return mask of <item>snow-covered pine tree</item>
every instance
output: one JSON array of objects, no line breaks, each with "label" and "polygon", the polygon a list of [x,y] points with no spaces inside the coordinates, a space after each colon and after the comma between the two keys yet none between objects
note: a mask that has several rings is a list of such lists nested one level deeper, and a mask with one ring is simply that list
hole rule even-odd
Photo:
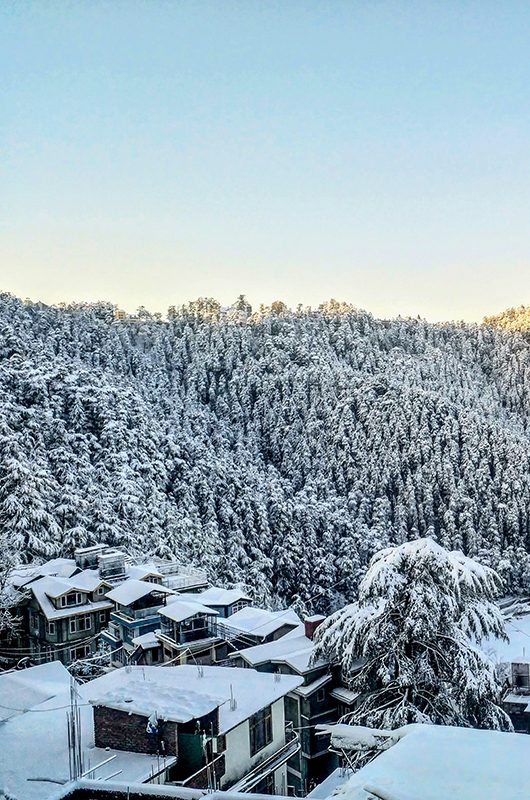
[{"label": "snow-covered pine tree", "polygon": [[509,730],[512,724],[498,704],[500,689],[493,664],[476,645],[487,636],[505,637],[500,611],[492,601],[500,585],[500,579],[494,571],[466,557],[461,552],[449,552],[428,537],[383,550],[374,556],[359,588],[359,601],[334,613],[317,630],[314,658],[325,657],[341,664],[343,675],[349,686],[360,695],[357,706],[348,719],[350,723],[389,729],[416,722]]}]

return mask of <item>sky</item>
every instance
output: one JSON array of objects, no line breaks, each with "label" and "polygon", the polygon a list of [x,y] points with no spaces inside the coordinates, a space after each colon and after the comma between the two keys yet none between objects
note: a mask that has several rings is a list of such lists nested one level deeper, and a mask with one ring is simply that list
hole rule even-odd
[{"label": "sky", "polygon": [[530,4],[514,0],[465,2],[300,1],[75,0],[1,0],[0,15],[0,290],[46,302],[108,299],[131,312],[141,304],[156,312],[201,296],[213,296],[227,305],[243,292],[255,306],[276,299],[313,306],[333,296],[381,316],[420,315],[429,319],[480,320],[485,314],[530,301]]}]

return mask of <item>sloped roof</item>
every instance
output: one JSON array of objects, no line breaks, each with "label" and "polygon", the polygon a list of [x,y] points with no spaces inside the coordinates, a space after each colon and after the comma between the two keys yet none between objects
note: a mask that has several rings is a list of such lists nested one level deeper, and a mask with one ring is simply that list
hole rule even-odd
[{"label": "sloped roof", "polygon": [[286,636],[271,642],[266,643],[243,649],[234,655],[239,656],[252,665],[256,665],[281,659],[286,656],[296,653],[305,652],[311,653],[313,648],[313,642],[304,635],[296,637],[290,637]]},{"label": "sloped roof", "polygon": [[69,687],[72,677],[60,661],[54,661],[22,670],[0,673],[0,722],[24,712],[29,708],[52,698]]},{"label": "sloped roof", "polygon": [[221,587],[212,586],[198,593],[197,597],[206,605],[225,606],[231,605],[241,600],[252,600],[246,592],[239,588],[228,589]]},{"label": "sloped roof", "polygon": [[[56,578],[43,577],[30,584],[29,588],[32,592],[47,620],[55,620],[72,616],[111,608],[112,604],[109,600],[105,599],[95,602],[88,602],[80,605],[60,608],[55,608],[49,597],[57,597],[64,593]],[[74,586],[67,584],[67,591],[75,590]],[[60,584],[64,584],[61,579]]]},{"label": "sloped roof", "polygon": [[222,624],[227,628],[235,632],[247,633],[257,638],[264,638],[274,632],[287,625],[294,627],[301,624],[301,620],[291,608],[279,611],[271,611],[251,606],[249,606],[222,620]]},{"label": "sloped roof", "polygon": [[199,614],[211,616],[216,616],[219,614],[211,608],[201,603],[187,600],[181,600],[178,597],[159,609],[160,615],[172,620],[176,622],[180,622]]},{"label": "sloped roof", "polygon": [[160,585],[140,580],[134,578],[130,578],[116,588],[107,593],[107,598],[121,605],[127,605],[140,599],[153,592],[169,595],[174,594],[172,590]]}]

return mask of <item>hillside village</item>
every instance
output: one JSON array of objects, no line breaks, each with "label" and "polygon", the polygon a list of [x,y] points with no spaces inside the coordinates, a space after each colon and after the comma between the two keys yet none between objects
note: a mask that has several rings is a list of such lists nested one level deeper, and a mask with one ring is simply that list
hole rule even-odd
[{"label": "hillside village", "polygon": [[[530,658],[514,653],[507,664],[503,706],[519,735],[462,729],[455,740],[425,730],[433,726],[411,726],[391,732],[376,731],[377,757],[358,771],[357,757],[373,747],[373,733],[340,722],[355,708],[360,696],[349,687],[340,664],[314,656],[314,635],[324,620],[320,614],[302,618],[290,607],[272,610],[255,606],[246,588],[210,586],[203,571],[159,558],[142,562],[115,548],[99,545],[78,549],[73,559],[57,558],[41,564],[15,567],[9,574],[10,613],[20,621],[15,639],[5,631],[0,648],[0,749],[5,797],[23,800],[78,798],[100,797],[143,796],[148,784],[150,796],[197,800],[203,793],[233,796],[271,795],[324,798],[336,790],[350,800],[386,797],[408,800],[416,794],[378,794],[374,786],[394,785],[397,776],[422,752],[423,769],[434,774],[418,778],[423,798],[430,797],[425,787],[440,779],[430,747],[465,750],[495,745],[497,772],[481,779],[480,772],[461,772],[473,784],[501,785],[503,752],[510,762],[512,798],[518,783],[528,785],[530,746],[530,725]],[[507,619],[512,611],[523,615],[510,621],[522,640],[530,637],[530,617],[521,601],[505,603]],[[498,661],[509,649],[505,643],[489,642]],[[99,793],[105,784],[114,794]],[[374,783],[363,785],[365,772]]]}]

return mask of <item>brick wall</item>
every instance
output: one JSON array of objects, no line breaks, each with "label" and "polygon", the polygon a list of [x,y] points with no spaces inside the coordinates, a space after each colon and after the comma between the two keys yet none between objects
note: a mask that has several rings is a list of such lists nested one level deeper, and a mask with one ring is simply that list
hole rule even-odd
[{"label": "brick wall", "polygon": [[[95,745],[102,748],[109,747],[113,749],[148,754],[155,754],[158,748],[167,755],[176,755],[177,729],[177,723],[159,721],[159,736],[148,734],[146,730],[147,722],[147,717],[142,716],[100,706],[95,706],[94,713]],[[165,751],[161,748],[162,740],[165,746]]]}]

